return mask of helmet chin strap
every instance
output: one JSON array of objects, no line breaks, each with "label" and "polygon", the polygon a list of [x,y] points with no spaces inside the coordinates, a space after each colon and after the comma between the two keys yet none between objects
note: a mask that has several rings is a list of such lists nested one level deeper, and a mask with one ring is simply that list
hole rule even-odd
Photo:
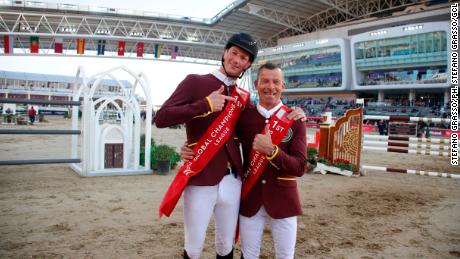
[{"label": "helmet chin strap", "polygon": [[245,70],[244,68],[242,72],[238,78],[241,79],[246,71],[246,68]]},{"label": "helmet chin strap", "polygon": [[227,76],[235,78],[241,79],[246,71],[246,69],[243,69],[242,73],[238,76],[239,75],[233,75],[228,72],[225,67],[224,63],[224,59],[222,56],[221,63],[223,68],[225,73],[226,73]]}]

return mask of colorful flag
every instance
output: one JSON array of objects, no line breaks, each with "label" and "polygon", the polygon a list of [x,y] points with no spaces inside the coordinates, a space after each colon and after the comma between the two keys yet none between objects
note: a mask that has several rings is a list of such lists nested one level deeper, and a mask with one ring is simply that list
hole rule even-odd
[{"label": "colorful flag", "polygon": [[97,55],[104,55],[105,49],[106,40],[99,40],[98,43]]},{"label": "colorful flag", "polygon": [[159,44],[155,44],[154,49],[154,54],[155,58],[160,58],[161,54],[161,50],[162,46]]},{"label": "colorful flag", "polygon": [[63,53],[63,38],[56,38],[55,41],[54,49],[55,53]]},{"label": "colorful flag", "polygon": [[119,41],[118,44],[118,56],[124,56],[126,43],[125,41]]},{"label": "colorful flag", "polygon": [[85,48],[85,39],[77,39],[77,54],[84,54]]},{"label": "colorful flag", "polygon": [[39,37],[37,36],[31,36],[30,39],[30,52],[33,53],[38,53],[39,49]]},{"label": "colorful flag", "polygon": [[174,46],[171,54],[171,58],[175,60],[177,56],[178,50],[178,46]]},{"label": "colorful flag", "polygon": [[9,35],[4,35],[4,54],[13,54],[14,52],[14,40],[13,36]]},{"label": "colorful flag", "polygon": [[137,45],[137,57],[143,57],[144,47],[144,43],[142,42],[138,42]]}]

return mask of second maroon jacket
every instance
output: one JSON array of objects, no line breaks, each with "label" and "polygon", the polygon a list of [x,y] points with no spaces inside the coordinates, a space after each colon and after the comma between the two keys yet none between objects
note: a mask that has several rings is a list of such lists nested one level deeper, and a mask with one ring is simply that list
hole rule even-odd
[{"label": "second maroon jacket", "polygon": [[[188,75],[178,86],[171,96],[156,113],[155,119],[155,123],[157,127],[161,128],[184,123],[186,124],[187,141],[189,144],[196,143],[206,131],[208,128],[221,112],[210,113],[210,108],[206,98],[212,92],[219,89],[224,84],[211,74],[204,75]],[[225,174],[228,162],[235,166],[240,175],[242,174],[242,162],[238,143],[234,134],[227,142],[214,156],[202,172],[190,178],[188,185],[209,186],[218,184]],[[234,86],[230,86],[230,92],[234,90]]]},{"label": "second maroon jacket", "polygon": [[[247,217],[251,217],[257,213],[262,205],[272,218],[278,219],[295,216],[302,214],[300,199],[298,194],[296,177],[301,177],[304,173],[306,162],[306,128],[304,122],[298,120],[293,123],[287,134],[279,145],[279,153],[268,163],[260,177],[246,197],[241,201],[240,208],[240,214]],[[244,170],[248,169],[249,154],[252,149],[252,146],[255,135],[261,133],[266,124],[264,117],[260,115],[256,108],[252,105],[248,105],[242,114],[236,127],[238,136],[243,148],[244,166]]]}]

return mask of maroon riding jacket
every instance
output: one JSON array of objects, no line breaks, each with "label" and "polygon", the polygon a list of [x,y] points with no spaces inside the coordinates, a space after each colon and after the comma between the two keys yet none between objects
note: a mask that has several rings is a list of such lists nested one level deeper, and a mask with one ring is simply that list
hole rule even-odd
[{"label": "maroon riding jacket", "polygon": [[[302,212],[297,186],[296,177],[301,177],[304,173],[307,158],[306,151],[306,127],[304,122],[298,120],[293,123],[288,133],[279,145],[279,152],[267,165],[262,174],[251,190],[240,205],[240,214],[247,217],[250,217],[256,214],[262,205],[271,217],[277,219],[300,215]],[[266,124],[265,119],[257,110],[253,105],[249,105],[242,114],[236,127],[238,136],[243,148],[244,166],[245,171],[248,167],[249,156],[255,135],[261,133]]]},{"label": "maroon riding jacket", "polygon": [[[171,96],[156,113],[155,120],[156,126],[160,128],[185,123],[186,127],[187,142],[190,144],[196,143],[221,112],[216,112],[210,113],[210,109],[209,104],[206,98],[212,92],[219,89],[223,83],[210,73],[205,75],[188,75],[178,86]],[[237,170],[240,175],[242,175],[242,166],[241,155],[237,138],[234,133],[220,150],[213,157],[202,172],[190,178],[188,185],[205,186],[210,186],[218,184],[225,174],[228,163],[231,163]],[[233,91],[235,86],[230,86],[229,93]]]}]

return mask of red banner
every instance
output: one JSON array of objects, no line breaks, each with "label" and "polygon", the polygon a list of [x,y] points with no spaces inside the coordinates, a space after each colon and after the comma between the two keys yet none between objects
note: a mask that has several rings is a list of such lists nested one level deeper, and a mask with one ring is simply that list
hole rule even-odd
[{"label": "red banner", "polygon": [[[251,150],[250,157],[250,167],[246,173],[246,178],[243,183],[242,191],[241,195],[241,199],[244,199],[256,182],[262,173],[268,161],[265,154],[260,153],[259,151]],[[288,120],[287,115],[290,109],[283,105],[269,120],[269,128],[273,145],[278,145],[286,135],[294,120]],[[265,127],[264,129],[261,134],[265,134]]]},{"label": "red banner", "polygon": [[37,36],[31,36],[30,39],[31,40],[30,45],[30,52],[33,53],[38,53],[39,51],[39,37]]},{"label": "red banner", "polygon": [[11,35],[4,35],[4,54],[12,54],[14,49],[13,38]]},{"label": "red banner", "polygon": [[54,52],[57,53],[61,53],[62,55],[63,51],[63,38],[57,38],[55,39]]},{"label": "red banner", "polygon": [[249,97],[249,93],[242,89],[236,87],[232,95],[237,101],[229,101],[224,110],[215,120],[200,139],[194,149],[195,157],[191,160],[187,161],[179,170],[175,178],[171,184],[163,199],[159,209],[159,216],[165,215],[169,217],[174,209],[188,182],[189,178],[200,173],[205,168],[208,163],[217,152],[226,142],[231,135],[233,131],[240,114],[244,107]]},{"label": "red banner", "polygon": [[460,134],[460,131],[454,131],[447,129],[430,129],[430,136],[433,137],[437,137],[450,138],[451,134],[454,133]]},{"label": "red banner", "polygon": [[124,56],[126,43],[125,41],[119,41],[118,44],[118,56]]},{"label": "red banner", "polygon": [[142,42],[138,42],[137,45],[137,57],[143,57],[144,47],[144,43]]}]

